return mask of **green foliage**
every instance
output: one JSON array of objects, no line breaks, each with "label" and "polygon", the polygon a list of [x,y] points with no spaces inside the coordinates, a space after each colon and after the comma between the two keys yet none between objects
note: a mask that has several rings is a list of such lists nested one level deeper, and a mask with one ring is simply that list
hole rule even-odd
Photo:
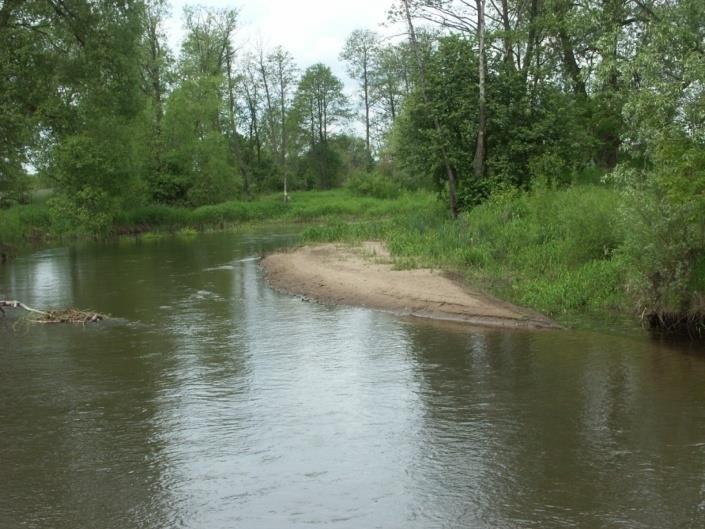
[{"label": "green foliage", "polygon": [[47,200],[52,220],[52,228],[59,234],[83,234],[100,236],[108,233],[113,224],[116,201],[107,192],[89,186],[76,191],[69,198],[65,195],[60,195]]},{"label": "green foliage", "polygon": [[237,195],[241,185],[241,180],[234,165],[227,140],[217,129],[220,107],[219,93],[222,83],[222,77],[212,76],[186,81],[171,94],[167,102],[164,129],[166,149],[164,158],[166,170],[151,181],[152,196],[156,201],[168,204],[197,206],[231,198]]},{"label": "green foliage", "polygon": [[51,231],[51,225],[52,221],[47,208],[43,205],[23,205],[0,210],[0,253],[7,254],[12,254],[28,243],[36,243],[44,241]]},{"label": "green foliage", "polygon": [[[474,125],[477,119],[477,60],[469,43],[456,35],[439,40],[438,50],[426,58],[425,79],[425,99],[419,87],[410,95],[396,124],[393,137],[395,153],[404,172],[431,176],[439,189],[443,189],[447,179],[444,153],[457,175],[459,197],[466,206],[475,203],[489,192],[487,182],[474,180],[471,176],[476,130]],[[435,128],[434,116],[438,120],[440,131]]]},{"label": "green foliage", "polygon": [[299,181],[304,183],[305,189],[330,189],[339,184],[343,167],[340,155],[332,146],[329,142],[318,142],[313,144],[299,161],[298,170]]},{"label": "green foliage", "polygon": [[367,238],[385,239],[397,266],[401,268],[424,266],[454,270],[504,296],[552,314],[607,311],[623,308],[627,303],[627,291],[623,288],[627,267],[619,253],[625,238],[619,213],[620,193],[605,187],[583,186],[558,190],[542,189],[529,193],[510,190],[494,194],[488,201],[455,221],[449,218],[441,203],[437,201],[423,208],[398,213],[388,221],[371,227],[338,223],[322,227],[310,228],[304,234],[305,240],[345,240],[358,241]]},{"label": "green foliage", "polygon": [[[437,49],[426,59],[426,84],[427,104],[418,88],[406,101],[401,116],[397,119],[392,137],[392,149],[405,175],[432,175],[438,190],[444,190],[447,179],[444,152],[458,179],[457,189],[460,202],[466,209],[487,199],[496,189],[508,186],[528,188],[537,177],[549,184],[565,184],[570,182],[573,174],[589,164],[593,143],[586,131],[588,127],[583,118],[583,107],[574,98],[549,85],[539,85],[529,94],[521,73],[497,65],[489,71],[488,90],[489,112],[488,155],[485,175],[478,180],[473,171],[474,148],[477,132],[477,58],[471,42],[456,36],[440,38]],[[439,120],[440,132],[436,130],[433,115]]]},{"label": "green foliage", "polygon": [[705,256],[705,137],[702,132],[705,125],[705,87],[702,82],[705,75],[705,60],[700,46],[703,36],[702,21],[705,16],[705,4],[692,0],[683,0],[672,5],[659,6],[654,13],[659,20],[648,27],[648,38],[642,41],[628,72],[640,75],[638,88],[629,92],[625,97],[624,112],[631,157],[613,174],[613,180],[624,190],[623,217],[628,230],[623,255],[630,269],[628,286],[640,313],[670,314],[705,313],[705,294],[703,268]]},{"label": "green foliage", "polygon": [[6,168],[9,172],[4,173],[0,169],[0,209],[8,207],[12,205],[23,203],[27,203],[29,199],[30,187],[30,181],[28,176],[21,170],[14,171]]},{"label": "green foliage", "polygon": [[346,185],[354,194],[365,196],[370,196],[382,199],[388,199],[397,198],[401,192],[399,185],[390,178],[383,175],[377,172],[363,172],[359,171],[352,174],[347,180]]},{"label": "green foliage", "polygon": [[678,140],[672,137],[654,148],[654,167],[646,172],[622,167],[614,176],[621,179],[625,187],[623,208],[624,222],[629,227],[624,253],[631,270],[629,286],[640,310],[649,313],[684,313],[705,311],[705,293],[702,264],[705,260],[705,165],[704,146],[685,139]]},{"label": "green foliage", "polygon": [[307,136],[311,145],[321,142],[327,142],[332,127],[336,124],[347,119],[349,114],[348,101],[343,91],[343,83],[332,73],[331,68],[319,62],[307,68],[299,83],[295,97],[294,110],[300,124],[302,134]]}]

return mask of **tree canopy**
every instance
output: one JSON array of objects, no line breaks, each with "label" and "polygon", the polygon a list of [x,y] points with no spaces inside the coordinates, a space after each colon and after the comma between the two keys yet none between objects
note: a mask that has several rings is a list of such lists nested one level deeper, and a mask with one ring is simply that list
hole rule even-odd
[{"label": "tree canopy", "polygon": [[30,186],[47,185],[55,190],[50,207],[63,226],[85,226],[97,233],[108,231],[122,210],[150,205],[200,206],[274,190],[328,188],[364,178],[371,171],[375,185],[383,180],[397,188],[435,187],[455,217],[504,191],[564,187],[589,182],[618,189],[630,235],[622,256],[635,266],[633,290],[649,305],[685,309],[703,304],[705,249],[705,2],[694,0],[396,0],[389,21],[405,29],[404,35],[386,38],[365,27],[352,32],[339,52],[354,82],[354,105],[342,80],[324,63],[300,66],[283,47],[240,46],[239,10],[187,7],[183,13],[185,36],[180,50],[169,50],[163,29],[170,6],[163,0],[6,0],[0,4],[0,208],[25,200]]}]

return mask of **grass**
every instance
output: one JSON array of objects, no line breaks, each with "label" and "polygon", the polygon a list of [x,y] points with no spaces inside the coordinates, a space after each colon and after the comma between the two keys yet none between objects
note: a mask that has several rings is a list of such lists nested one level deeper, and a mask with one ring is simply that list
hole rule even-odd
[{"label": "grass", "polygon": [[29,204],[31,205],[15,206],[5,210],[0,210],[0,255],[9,254],[21,247],[30,244],[35,245],[46,241],[50,238],[51,224],[51,217],[45,204]]},{"label": "grass", "polygon": [[157,205],[140,208],[118,215],[116,229],[123,232],[133,229],[173,229],[188,228],[199,230],[251,222],[271,221],[286,222],[312,222],[361,219],[373,219],[399,214],[430,206],[435,200],[432,194],[426,193],[405,194],[393,200],[356,196],[343,188],[331,191],[303,192],[292,193],[290,201],[286,204],[282,199],[281,194],[263,196],[251,201],[232,201],[191,209]]},{"label": "grass", "polygon": [[540,190],[529,193],[511,192],[494,196],[490,201],[463,215],[456,221],[449,219],[443,205],[437,202],[374,224],[335,223],[307,229],[302,236],[308,241],[356,241],[373,238],[385,240],[398,268],[433,267],[456,272],[502,297],[558,317],[584,313],[610,313],[627,308],[628,302],[624,288],[625,265],[619,254],[623,233],[619,216],[619,194],[614,190],[598,186],[580,186],[562,190]]},{"label": "grass", "polygon": [[[501,297],[542,311],[564,321],[582,313],[610,314],[630,308],[625,288],[626,265],[620,254],[624,234],[619,215],[620,196],[616,190],[597,185],[582,185],[562,190],[541,189],[528,193],[514,191],[497,194],[484,204],[454,220],[450,219],[443,203],[429,192],[403,194],[393,199],[362,197],[344,189],[330,191],[293,193],[290,203],[284,203],[280,195],[268,195],[249,201],[234,201],[192,209],[163,206],[152,206],[121,212],[115,219],[112,234],[143,233],[145,238],[157,238],[166,233],[175,233],[181,237],[190,237],[203,230],[264,223],[302,223],[307,226],[303,234],[303,241],[359,241],[373,239],[386,241],[397,268],[432,267],[452,271]],[[53,232],[52,218],[46,205],[36,204],[0,211],[0,248],[16,248],[30,242],[41,242],[61,235]]]},{"label": "grass", "polygon": [[[292,193],[290,201],[285,203],[280,194],[267,195],[248,201],[232,201],[195,208],[184,208],[161,205],[150,205],[116,213],[108,235],[151,233],[150,237],[156,237],[165,232],[178,232],[180,236],[191,236],[198,231],[217,229],[246,224],[270,222],[289,223],[310,223],[371,220],[400,215],[416,210],[431,207],[435,200],[432,194],[423,192],[404,194],[392,200],[358,196],[345,189],[327,191],[305,192]],[[76,238],[77,234],[60,233],[49,206],[44,202],[0,210],[0,253],[14,253],[20,248],[70,238]],[[89,237],[97,235],[83,232],[79,236]]]}]

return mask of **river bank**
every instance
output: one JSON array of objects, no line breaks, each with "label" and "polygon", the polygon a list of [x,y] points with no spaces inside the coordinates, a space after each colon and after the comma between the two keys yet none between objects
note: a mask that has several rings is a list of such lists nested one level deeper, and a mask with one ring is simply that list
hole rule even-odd
[{"label": "river bank", "polygon": [[238,200],[194,208],[159,205],[137,206],[131,209],[118,211],[100,225],[89,219],[75,218],[70,220],[53,210],[50,203],[41,202],[0,210],[0,256],[8,257],[22,250],[38,248],[53,244],[92,239],[108,239],[123,236],[144,236],[149,237],[172,233],[190,233],[266,224],[324,224],[343,220],[354,222],[384,219],[434,207],[435,196],[427,192],[404,193],[395,198],[385,199],[356,195],[345,189],[327,191],[307,191],[290,193],[290,201],[284,203],[281,194],[264,195],[248,200]]},{"label": "river bank", "polygon": [[278,290],[330,304],[366,307],[414,317],[461,322],[492,327],[544,329],[560,327],[540,314],[510,304],[476,291],[438,271],[424,268],[409,270],[396,270],[383,243],[367,241],[360,246],[325,244],[299,247],[292,250],[273,253],[262,258],[261,265],[271,286]]},{"label": "river bank", "polygon": [[639,326],[639,315],[644,312],[634,289],[639,278],[625,251],[625,227],[620,215],[620,195],[609,187],[588,185],[558,190],[540,189],[528,193],[516,192],[495,195],[490,200],[453,220],[449,216],[444,203],[429,192],[404,193],[394,198],[384,199],[358,195],[347,189],[293,193],[291,202],[285,203],[280,195],[263,196],[247,201],[235,201],[192,209],[164,206],[150,206],[119,212],[112,221],[110,229],[103,233],[57,224],[47,204],[30,205],[0,211],[0,254],[16,252],[20,249],[88,239],[122,237],[144,241],[178,235],[194,236],[201,232],[235,229],[243,231],[265,226],[296,225],[304,244],[339,242],[358,244],[368,240],[383,241],[389,250],[394,267],[398,269],[430,269],[441,270],[501,299],[535,310],[567,326],[583,327],[586,320],[593,329],[619,321]]},{"label": "river bank", "polygon": [[586,185],[565,189],[538,189],[529,193],[510,192],[494,195],[491,199],[454,219],[449,218],[444,202],[437,201],[424,208],[371,223],[353,224],[343,221],[308,227],[302,235],[302,243],[360,243],[367,240],[385,241],[395,267],[399,269],[428,268],[442,270],[501,299],[538,311],[568,326],[581,326],[584,320],[596,327],[618,320],[627,320],[638,325],[638,302],[627,288],[635,277],[623,252],[625,235],[619,207],[620,193],[607,187]]}]

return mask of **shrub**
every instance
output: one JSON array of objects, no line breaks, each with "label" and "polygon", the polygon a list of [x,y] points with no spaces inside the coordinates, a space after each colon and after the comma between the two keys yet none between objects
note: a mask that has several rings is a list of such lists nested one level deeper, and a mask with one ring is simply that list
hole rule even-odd
[{"label": "shrub", "polygon": [[391,179],[376,172],[364,172],[358,171],[351,175],[346,183],[347,187],[352,193],[362,196],[369,196],[380,199],[391,199],[399,197],[401,190],[400,186]]}]

